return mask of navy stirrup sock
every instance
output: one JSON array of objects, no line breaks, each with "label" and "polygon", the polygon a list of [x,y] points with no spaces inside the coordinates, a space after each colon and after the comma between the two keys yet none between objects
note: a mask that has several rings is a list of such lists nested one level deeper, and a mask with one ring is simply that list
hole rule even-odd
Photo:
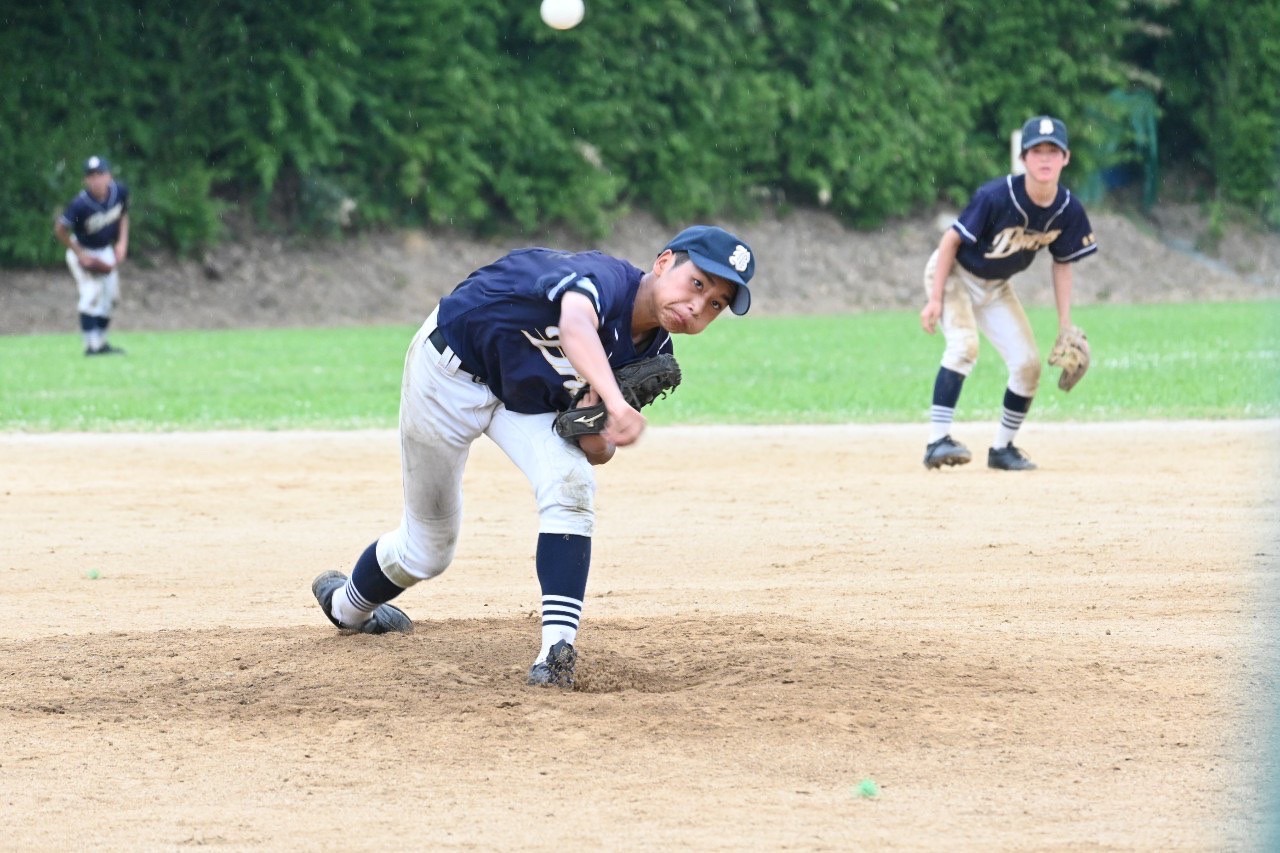
[{"label": "navy stirrup sock", "polygon": [[1030,407],[1034,398],[1025,397],[1017,394],[1010,389],[1006,388],[1003,400],[1003,408],[1011,412],[1018,413],[1024,415],[1029,412]]},{"label": "navy stirrup sock", "polygon": [[965,379],[964,375],[944,367],[940,367],[935,382],[932,400],[932,405],[954,409],[958,401]]},{"label": "navy stirrup sock", "polygon": [[376,555],[376,540],[359,557],[352,572],[350,582],[362,602],[375,605],[391,601],[405,590],[391,582],[382,571]]},{"label": "navy stirrup sock", "polygon": [[580,601],[584,598],[591,554],[591,538],[577,535],[540,533],[538,538],[536,558],[536,569],[543,596],[553,595],[566,597]]}]

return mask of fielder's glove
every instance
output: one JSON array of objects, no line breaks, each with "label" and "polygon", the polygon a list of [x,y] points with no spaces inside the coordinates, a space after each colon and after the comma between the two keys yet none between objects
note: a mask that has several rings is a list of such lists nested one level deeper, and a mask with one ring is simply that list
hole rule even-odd
[{"label": "fielder's glove", "polygon": [[[615,378],[626,402],[638,410],[675,389],[681,382],[681,371],[673,355],[662,354],[626,365],[614,371]],[[572,409],[558,414],[554,423],[556,431],[562,438],[572,441],[583,435],[599,434],[605,429],[607,418],[605,404],[599,403],[593,406]],[[584,396],[587,390],[585,386],[574,398],[575,405]]]},{"label": "fielder's glove", "polygon": [[1048,358],[1048,364],[1062,368],[1058,381],[1058,387],[1064,391],[1070,391],[1083,377],[1089,368],[1091,361],[1091,353],[1085,332],[1078,327],[1072,326],[1061,331]]}]

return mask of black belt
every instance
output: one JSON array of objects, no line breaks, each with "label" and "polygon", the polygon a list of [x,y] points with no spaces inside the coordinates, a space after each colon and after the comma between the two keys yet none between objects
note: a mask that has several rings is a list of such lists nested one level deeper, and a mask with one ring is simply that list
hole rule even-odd
[{"label": "black belt", "polygon": [[439,328],[437,328],[430,332],[428,338],[431,344],[439,353],[443,354],[447,346],[443,335]]},{"label": "black belt", "polygon": [[[440,329],[438,327],[429,333],[428,338],[430,343],[442,356],[449,347]],[[475,370],[461,360],[455,351],[454,355],[459,358],[458,365],[459,370],[468,374],[480,381]]]}]

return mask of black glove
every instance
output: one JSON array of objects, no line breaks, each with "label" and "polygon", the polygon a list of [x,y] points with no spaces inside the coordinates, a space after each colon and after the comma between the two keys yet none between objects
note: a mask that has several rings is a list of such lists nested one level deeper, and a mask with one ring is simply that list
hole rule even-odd
[{"label": "black glove", "polygon": [[[626,402],[638,410],[675,389],[681,382],[681,371],[673,355],[661,354],[626,365],[614,371],[614,376]],[[573,440],[582,435],[598,434],[604,431],[607,421],[606,406],[602,402],[595,405],[572,409],[558,414],[555,420],[555,428],[558,434],[567,440]],[[575,405],[584,397],[588,390],[585,385],[574,398]]]}]

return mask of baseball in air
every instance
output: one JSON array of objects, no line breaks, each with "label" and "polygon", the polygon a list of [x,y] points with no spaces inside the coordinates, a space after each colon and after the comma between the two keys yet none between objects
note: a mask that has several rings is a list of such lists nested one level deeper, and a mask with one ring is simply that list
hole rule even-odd
[{"label": "baseball in air", "polygon": [[541,0],[540,12],[542,19],[548,26],[560,30],[569,30],[581,22],[585,14],[585,8],[583,0]]}]

